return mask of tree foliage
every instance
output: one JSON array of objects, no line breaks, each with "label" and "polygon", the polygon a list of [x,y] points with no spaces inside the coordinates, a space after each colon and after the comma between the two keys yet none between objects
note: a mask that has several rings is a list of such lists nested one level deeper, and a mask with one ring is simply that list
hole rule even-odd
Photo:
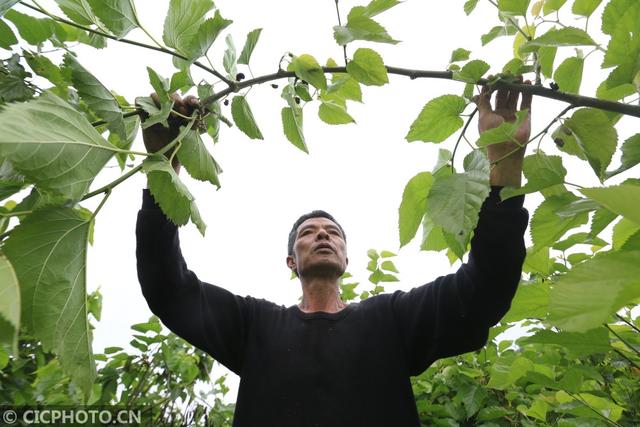
[{"label": "tree foliage", "polygon": [[[523,188],[503,188],[502,198],[535,193],[543,200],[533,211],[524,277],[510,312],[496,331],[520,321],[531,327],[532,336],[512,343],[491,343],[483,352],[438,362],[413,382],[420,412],[425,424],[546,425],[637,425],[639,345],[636,303],[640,297],[640,217],[636,206],[640,196],[640,182],[633,173],[640,159],[640,136],[623,136],[618,123],[623,115],[640,117],[640,107],[633,105],[640,89],[640,2],[629,0],[467,0],[463,6],[466,15],[478,8],[495,8],[497,19],[480,38],[483,46],[500,37],[513,38],[513,58],[505,58],[502,66],[473,58],[467,49],[456,48],[445,71],[411,70],[387,66],[373,43],[397,44],[378,19],[401,2],[394,0],[376,0],[350,9],[345,22],[333,27],[334,41],[344,47],[345,67],[333,59],[319,60],[307,52],[284,53],[274,74],[253,77],[248,66],[259,43],[261,28],[250,31],[238,56],[230,30],[231,21],[209,0],[171,0],[160,38],[142,27],[133,0],[84,1],[58,0],[59,13],[28,1],[0,1],[0,46],[5,57],[0,64],[0,210],[0,294],[9,296],[0,302],[0,343],[7,348],[15,365],[24,352],[41,352],[34,369],[56,364],[55,375],[70,379],[79,400],[93,400],[104,368],[96,368],[91,345],[86,288],[86,251],[99,210],[119,184],[139,171],[147,175],[150,189],[169,218],[179,226],[192,221],[204,235],[205,227],[193,197],[163,154],[172,150],[192,177],[219,186],[221,169],[200,134],[205,131],[215,143],[237,129],[253,140],[265,138],[252,112],[250,87],[283,79],[281,116],[284,135],[296,148],[308,153],[303,124],[305,106],[317,104],[319,119],[331,125],[354,123],[348,101],[362,102],[364,86],[385,86],[393,74],[419,78],[437,77],[459,81],[462,90],[427,100],[406,133],[407,142],[446,143],[433,171],[419,171],[407,184],[399,210],[399,244],[409,243],[422,227],[421,249],[446,252],[450,259],[463,259],[483,201],[489,191],[490,165],[484,147],[512,138],[518,123],[507,123],[481,136],[475,145],[464,134],[475,116],[473,96],[477,86],[517,89],[570,104],[530,140],[539,147],[525,158]],[[134,105],[102,84],[73,52],[75,42],[102,49],[120,41],[172,55],[175,73],[168,79],[149,68],[149,83],[159,98],[159,106],[149,98],[138,98]],[[202,104],[171,144],[155,156],[130,150],[144,115],[143,127],[166,122],[172,112],[174,91],[197,92]],[[390,255],[372,252],[370,266],[373,288],[359,297],[380,293],[382,282],[396,280]],[[565,181],[568,159],[573,157],[592,170],[602,186],[588,189]],[[103,188],[92,188],[93,178],[115,158],[123,176]],[[581,93],[582,76],[599,68],[608,73],[594,94]],[[473,147],[459,171],[455,155],[463,139]],[[152,45],[125,38],[134,28],[146,33]],[[212,67],[211,46],[220,47],[222,70]],[[83,207],[85,199],[104,197],[94,213]],[[345,299],[355,298],[355,287],[343,286]],[[530,87],[517,82],[521,73],[536,83]],[[196,68],[209,76],[196,84],[193,75]],[[347,54],[353,40],[367,44]],[[550,154],[538,149],[543,142],[558,153]],[[593,63],[593,52],[603,53],[603,63]],[[230,103],[231,118],[223,114],[222,105]],[[597,20],[604,36],[591,30]],[[128,391],[140,379],[129,378]],[[126,159],[137,161],[134,167],[126,167]]]}]

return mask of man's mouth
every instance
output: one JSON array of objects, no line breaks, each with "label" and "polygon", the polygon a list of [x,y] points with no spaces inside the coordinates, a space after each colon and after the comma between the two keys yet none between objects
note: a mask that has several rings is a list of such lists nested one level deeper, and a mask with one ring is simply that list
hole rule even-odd
[{"label": "man's mouth", "polygon": [[316,251],[328,250],[332,252],[336,252],[335,251],[331,245],[327,244],[320,244],[314,247],[314,251],[318,252]]}]

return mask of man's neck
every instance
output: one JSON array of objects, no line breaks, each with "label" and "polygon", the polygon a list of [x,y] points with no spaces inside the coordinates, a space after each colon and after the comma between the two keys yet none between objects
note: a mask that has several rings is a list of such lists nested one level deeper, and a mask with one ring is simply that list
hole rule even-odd
[{"label": "man's neck", "polygon": [[317,278],[311,279],[301,279],[303,293],[302,302],[298,305],[302,311],[308,313],[322,311],[322,312],[335,313],[340,311],[348,305],[340,299],[338,288],[338,281],[334,279]]}]

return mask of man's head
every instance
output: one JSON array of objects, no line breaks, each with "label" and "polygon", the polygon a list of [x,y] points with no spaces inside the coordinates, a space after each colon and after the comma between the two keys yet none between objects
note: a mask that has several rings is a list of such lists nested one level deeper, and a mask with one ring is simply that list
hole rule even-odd
[{"label": "man's head", "polygon": [[299,276],[319,275],[340,277],[346,269],[348,261],[346,253],[346,235],[339,223],[327,212],[320,210],[315,210],[300,217],[294,224],[289,235],[287,265]]}]

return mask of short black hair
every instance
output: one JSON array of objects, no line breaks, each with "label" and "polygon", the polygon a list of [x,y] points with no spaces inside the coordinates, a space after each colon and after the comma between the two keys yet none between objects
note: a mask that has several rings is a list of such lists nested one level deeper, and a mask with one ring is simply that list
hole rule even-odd
[{"label": "short black hair", "polygon": [[298,227],[307,220],[312,218],[316,218],[320,217],[329,219],[337,225],[341,232],[343,238],[346,243],[346,234],[341,226],[332,215],[322,210],[315,210],[301,216],[295,221],[289,234],[288,245],[288,255],[291,256],[293,255],[293,248],[295,241]]}]

